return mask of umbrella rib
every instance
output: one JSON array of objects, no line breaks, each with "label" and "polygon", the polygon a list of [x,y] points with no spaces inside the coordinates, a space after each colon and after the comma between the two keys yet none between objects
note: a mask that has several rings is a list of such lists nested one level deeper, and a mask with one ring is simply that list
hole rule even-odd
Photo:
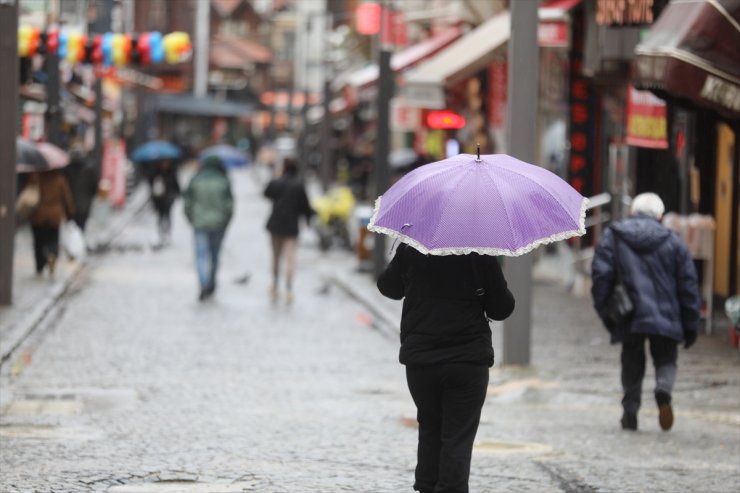
[{"label": "umbrella rib", "polygon": [[[452,200],[456,192],[463,182],[463,178],[465,174],[471,172],[473,168],[467,168],[464,173],[460,173],[459,177],[458,182],[453,188],[452,193],[448,194],[448,201]],[[441,221],[439,221],[436,226],[434,232],[432,236],[432,244],[436,243],[436,240],[438,236],[439,230],[441,226]],[[441,210],[445,210],[447,203],[446,201],[444,204],[442,204]]]},{"label": "umbrella rib", "polygon": [[489,179],[493,186],[492,188],[498,196],[503,208],[506,219],[509,226],[510,230],[514,231],[513,223],[510,216],[505,202],[502,197],[500,192],[496,186],[496,183],[490,173],[486,173],[486,175]]},{"label": "umbrella rib", "polygon": [[525,178],[533,184],[535,185],[545,192],[556,201],[561,208],[567,215],[569,212],[565,206],[562,203],[560,199],[551,193],[548,189],[543,186],[538,182],[533,180],[529,177],[521,173],[514,169],[506,169],[509,171]]}]

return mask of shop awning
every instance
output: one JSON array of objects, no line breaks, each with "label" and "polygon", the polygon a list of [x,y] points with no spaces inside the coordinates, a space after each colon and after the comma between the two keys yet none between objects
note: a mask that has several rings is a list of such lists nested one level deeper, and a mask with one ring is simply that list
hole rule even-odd
[{"label": "shop awning", "polygon": [[[510,14],[508,10],[498,14],[452,43],[433,57],[423,62],[404,75],[403,94],[411,106],[421,106],[429,108],[442,108],[446,106],[444,98],[444,87],[471,76],[485,67],[498,56],[505,56],[499,49],[508,42],[510,35]],[[545,23],[550,27],[559,22],[564,24],[570,10],[580,4],[582,0],[553,0],[543,4],[538,10],[540,22],[540,44],[544,46],[556,46],[560,44],[542,43],[542,28]],[[568,34],[565,29],[561,29],[562,33]]]},{"label": "shop awning", "polygon": [[481,69],[494,58],[496,50],[500,47],[509,39],[510,29],[510,15],[507,10],[490,19],[456,41],[432,58],[422,63],[404,76],[406,85],[429,85],[441,87],[455,82],[475,73]]},{"label": "shop awning", "polygon": [[[462,30],[458,27],[452,27],[437,35],[407,48],[392,55],[390,64],[393,71],[401,71],[436,53],[461,36]],[[347,80],[348,85],[358,89],[375,83],[379,76],[379,69],[377,64],[372,64],[356,71],[349,76]]]},{"label": "shop awning", "polygon": [[633,85],[639,89],[649,89],[664,98],[675,98],[688,101],[696,106],[713,109],[726,117],[734,119],[740,118],[740,29],[740,3],[736,0],[674,0],[666,7],[650,30],[648,36],[636,47],[633,68]]}]

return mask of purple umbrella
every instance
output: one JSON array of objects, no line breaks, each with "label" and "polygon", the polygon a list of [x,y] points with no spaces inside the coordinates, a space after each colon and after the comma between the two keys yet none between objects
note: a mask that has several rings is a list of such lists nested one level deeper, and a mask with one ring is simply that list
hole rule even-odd
[{"label": "purple umbrella", "polygon": [[375,211],[368,226],[369,231],[387,234],[426,254],[438,255],[467,254],[473,252],[490,255],[520,256],[541,245],[585,234],[585,216],[588,200],[555,174],[543,168],[529,164],[504,154],[484,155],[477,159],[475,155],[461,154],[444,160],[422,166],[404,176],[376,201]]}]

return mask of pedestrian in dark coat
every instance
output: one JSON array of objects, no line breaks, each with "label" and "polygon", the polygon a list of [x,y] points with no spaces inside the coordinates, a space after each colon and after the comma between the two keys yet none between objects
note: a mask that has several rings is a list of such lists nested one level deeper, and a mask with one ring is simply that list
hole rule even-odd
[{"label": "pedestrian in dark coat", "polygon": [[83,232],[85,229],[86,223],[90,213],[92,202],[98,191],[99,176],[95,168],[84,155],[81,151],[75,150],[70,153],[70,164],[64,169],[64,173],[70,187],[75,211],[72,218]]},{"label": "pedestrian in dark coat", "polygon": [[[663,430],[669,430],[673,423],[671,396],[677,373],[677,344],[683,342],[686,349],[695,343],[698,334],[700,315],[700,299],[696,272],[690,252],[678,236],[660,223],[664,210],[663,202],[655,193],[644,193],[634,198],[631,205],[630,216],[607,229],[596,247],[592,267],[592,295],[594,307],[611,335],[612,343],[622,342],[621,377],[624,392],[622,426],[626,430],[637,430],[637,415],[641,402],[642,382],[645,372],[645,340],[649,341],[656,374],[655,398],[659,408],[659,422]],[[630,319],[619,326],[609,318],[608,306],[617,278],[617,270],[632,300],[634,311]]]},{"label": "pedestrian in dark coat", "polygon": [[169,239],[171,228],[171,208],[177,198],[181,192],[177,176],[177,167],[169,160],[165,160],[157,163],[148,176],[150,186],[151,200],[157,214],[158,222],[158,229],[162,243],[166,243]]},{"label": "pedestrian in dark coat", "polygon": [[212,296],[216,288],[216,280],[221,247],[227,227],[232,217],[234,204],[230,181],[221,159],[216,156],[206,158],[201,167],[191,180],[184,194],[184,211],[194,230],[196,253],[196,264],[200,285],[199,301],[203,301]]},{"label": "pedestrian in dark coat", "polygon": [[495,361],[488,318],[502,321],[512,313],[515,303],[497,260],[493,257],[474,254],[441,256],[425,255],[402,243],[398,248],[393,259],[377,281],[378,288],[383,295],[392,299],[404,299],[401,322],[399,361],[406,366],[407,384],[417,408],[417,420],[419,424],[418,450],[414,489],[423,493],[442,492],[467,492],[473,443],[477,430],[489,380],[489,369]]},{"label": "pedestrian in dark coat", "polygon": [[279,297],[280,266],[284,256],[286,263],[285,279],[286,295],[286,302],[290,304],[293,300],[293,293],[292,289],[300,218],[304,217],[307,224],[315,213],[309,202],[304,184],[298,173],[297,161],[293,158],[288,157],[284,159],[282,176],[270,181],[264,191],[264,196],[272,201],[272,211],[265,228],[270,232],[273,257],[272,267],[273,281],[270,294],[275,302]]},{"label": "pedestrian in dark coat", "polygon": [[59,247],[59,231],[62,223],[73,216],[74,207],[69,186],[63,174],[57,170],[34,173],[28,179],[29,183],[37,184],[39,188],[39,204],[30,216],[29,220],[32,229],[34,248],[36,272],[39,276],[43,271],[44,267],[48,265],[50,273],[54,273]]}]

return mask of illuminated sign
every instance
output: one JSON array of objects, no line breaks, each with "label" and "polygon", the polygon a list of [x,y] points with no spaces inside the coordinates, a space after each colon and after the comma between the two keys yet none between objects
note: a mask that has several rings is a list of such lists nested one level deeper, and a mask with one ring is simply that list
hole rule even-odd
[{"label": "illuminated sign", "polygon": [[655,17],[653,9],[654,5],[654,0],[598,0],[596,15],[596,22],[600,25],[632,25],[649,24],[653,23]]},{"label": "illuminated sign", "polygon": [[466,121],[464,117],[451,111],[432,111],[427,114],[426,120],[428,128],[437,129],[459,129],[465,127]]}]

